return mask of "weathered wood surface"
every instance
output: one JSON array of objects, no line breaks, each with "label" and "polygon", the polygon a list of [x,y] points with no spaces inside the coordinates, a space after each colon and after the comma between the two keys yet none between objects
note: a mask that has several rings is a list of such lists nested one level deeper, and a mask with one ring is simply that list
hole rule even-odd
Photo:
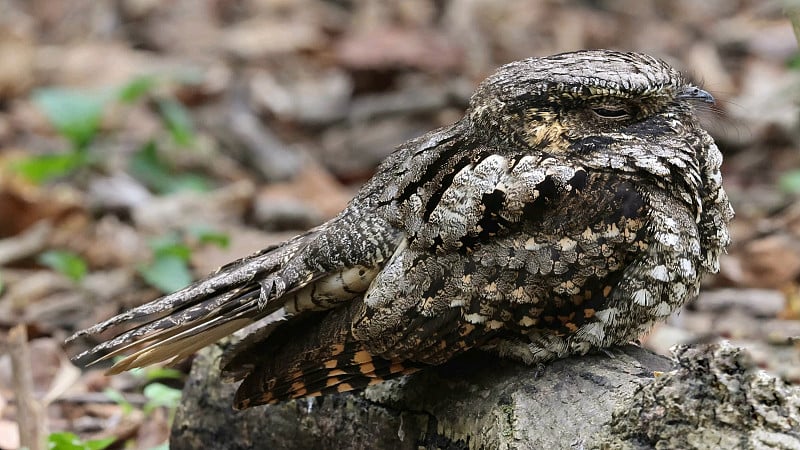
[{"label": "weathered wood surface", "polygon": [[800,449],[800,395],[797,388],[790,388],[754,369],[745,354],[729,347],[721,355],[719,347],[681,353],[677,370],[654,378],[654,373],[673,370],[673,362],[634,346],[621,347],[608,352],[560,360],[541,367],[527,367],[481,354],[468,355],[446,366],[372,387],[365,392],[291,402],[236,412],[230,407],[235,386],[219,382],[217,363],[222,348],[215,346],[203,351],[196,360],[172,429],[171,450],[204,448],[233,449],[543,449],[621,448],[632,449],[665,448],[743,448]]}]

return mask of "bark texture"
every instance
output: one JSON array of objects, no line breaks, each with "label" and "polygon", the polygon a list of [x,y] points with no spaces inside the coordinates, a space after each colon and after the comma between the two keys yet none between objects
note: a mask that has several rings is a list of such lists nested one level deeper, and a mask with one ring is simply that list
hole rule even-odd
[{"label": "bark texture", "polygon": [[222,348],[214,345],[197,356],[174,423],[170,449],[179,450],[209,447],[228,450],[257,448],[274,449],[587,449],[733,448],[800,449],[800,394],[796,387],[790,387],[754,368],[748,356],[738,349],[726,346],[706,346],[695,349],[679,349],[676,363],[635,346],[624,346],[599,354],[563,359],[541,367],[527,367],[482,354],[469,354],[442,367],[402,379],[374,386],[361,393],[347,393],[237,411],[230,407],[236,386],[220,382],[217,366]]}]

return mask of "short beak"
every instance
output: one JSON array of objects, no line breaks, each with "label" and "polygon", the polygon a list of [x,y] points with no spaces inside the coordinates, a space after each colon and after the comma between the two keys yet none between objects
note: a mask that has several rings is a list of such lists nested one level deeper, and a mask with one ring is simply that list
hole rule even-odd
[{"label": "short beak", "polygon": [[681,99],[692,100],[698,100],[706,103],[715,104],[715,99],[711,94],[704,90],[694,86],[685,86],[682,91],[678,93],[677,97]]}]

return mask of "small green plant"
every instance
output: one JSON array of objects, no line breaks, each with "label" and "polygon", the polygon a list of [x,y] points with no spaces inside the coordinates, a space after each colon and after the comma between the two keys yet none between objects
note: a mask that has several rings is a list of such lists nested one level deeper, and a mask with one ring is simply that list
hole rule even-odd
[{"label": "small green plant", "polygon": [[193,144],[194,140],[194,132],[191,117],[181,103],[169,98],[165,98],[157,100],[158,109],[166,127],[170,133],[174,141],[181,146],[189,146]]},{"label": "small green plant", "polygon": [[116,441],[114,437],[96,440],[83,441],[74,434],[67,432],[53,432],[48,437],[48,448],[51,450],[100,450],[104,449]]},{"label": "small green plant", "polygon": [[108,398],[117,404],[121,408],[123,415],[129,415],[134,409],[133,405],[127,400],[121,392],[115,389],[111,388],[106,388],[103,392]]},{"label": "small green plant", "polygon": [[[189,268],[189,261],[191,257],[191,249],[177,233],[173,233],[151,240],[149,244],[153,252],[153,260],[148,264],[140,266],[138,270],[140,274],[147,283],[165,293],[169,293],[179,290],[192,282],[193,278]],[[195,238],[201,244],[213,244],[224,248],[229,245],[229,236],[202,225],[196,225],[188,230],[189,234]]]},{"label": "small green plant", "polygon": [[66,152],[68,153],[38,155],[22,159],[15,162],[12,166],[13,170],[25,178],[37,184],[65,176],[87,165],[88,161],[85,154],[81,152]]},{"label": "small green plant", "polygon": [[166,442],[151,448],[148,450],[169,450],[169,444],[170,443]]},{"label": "small green plant", "polygon": [[147,283],[165,293],[173,292],[186,286],[192,282],[193,278],[188,267],[188,263],[191,256],[191,249],[181,241],[177,234],[172,234],[152,240],[150,244],[154,257],[153,261],[149,264],[139,268],[139,272]]},{"label": "small green plant", "polygon": [[170,421],[180,401],[182,393],[180,389],[172,388],[161,383],[154,382],[149,384],[144,388],[143,393],[147,400],[144,406],[143,410],[147,415],[154,409],[160,407],[164,407],[168,409],[170,413]]},{"label": "small green plant", "polygon": [[47,88],[36,91],[33,96],[34,103],[40,108],[59,133],[70,141],[73,151],[84,152],[96,136],[101,122],[103,111],[108,102],[113,99],[113,93],[84,91],[56,88]]},{"label": "small green plant", "polygon": [[[167,94],[155,92],[166,80],[151,76],[141,76],[134,79],[117,89],[97,91],[88,91],[60,88],[46,88],[35,91],[32,101],[41,110],[57,132],[69,142],[69,148],[64,151],[32,156],[16,161],[11,167],[16,172],[34,183],[42,183],[69,176],[102,160],[106,156],[92,147],[99,134],[103,115],[110,104],[129,105],[149,99],[159,116],[164,130],[178,147],[192,147],[196,138],[191,115],[179,101]],[[135,176],[142,178],[158,193],[168,193],[185,189],[208,190],[208,181],[198,175],[182,175],[176,177],[171,168],[158,157],[156,143],[158,136],[154,136],[137,154],[131,164]]]},{"label": "small green plant", "polygon": [[[160,367],[132,369],[131,374],[143,381],[147,382],[143,390],[143,394],[147,400],[140,410],[148,417],[156,408],[166,408],[169,424],[173,421],[176,409],[180,401],[182,393],[179,389],[172,388],[163,384],[151,381],[157,379],[181,379],[185,375],[178,370]],[[120,406],[124,415],[128,415],[136,409],[119,390],[108,388],[103,392],[106,396]],[[169,450],[169,442],[165,442],[157,446],[148,450]]]},{"label": "small green plant", "polygon": [[779,185],[782,191],[792,194],[796,194],[800,193],[800,169],[795,169],[787,172],[782,175],[779,180]]},{"label": "small green plant", "polygon": [[800,53],[796,53],[790,57],[786,62],[787,67],[793,70],[800,70]]},{"label": "small green plant", "polygon": [[142,146],[132,157],[129,163],[129,172],[156,193],[167,194],[186,190],[204,192],[210,189],[208,181],[203,177],[193,174],[176,174],[174,170],[160,155],[156,142],[152,140]]},{"label": "small green plant", "polygon": [[155,76],[145,75],[134,78],[118,90],[117,98],[121,103],[132,104],[146,96],[154,90],[158,86],[159,82]]},{"label": "small green plant", "polygon": [[230,237],[226,234],[213,229],[205,225],[199,224],[201,225],[195,225],[189,228],[189,233],[198,240],[200,244],[214,244],[221,248],[227,248],[230,244]]},{"label": "small green plant", "polygon": [[67,251],[54,250],[45,252],[39,255],[38,262],[66,276],[75,282],[79,282],[87,275],[87,264],[81,257],[74,253]]},{"label": "small green plant", "polygon": [[135,368],[130,371],[132,375],[139,377],[148,382],[155,380],[170,379],[175,379],[175,380],[183,378],[184,373],[178,370],[174,369],[156,366],[145,368]]},{"label": "small green plant", "polygon": [[106,92],[93,92],[52,88],[37,90],[33,96],[33,101],[44,114],[60,135],[69,141],[70,147],[67,151],[33,156],[16,162],[12,167],[17,173],[34,182],[39,183],[64,176],[88,165],[91,161],[89,147],[98,132],[104,107],[112,97]]}]

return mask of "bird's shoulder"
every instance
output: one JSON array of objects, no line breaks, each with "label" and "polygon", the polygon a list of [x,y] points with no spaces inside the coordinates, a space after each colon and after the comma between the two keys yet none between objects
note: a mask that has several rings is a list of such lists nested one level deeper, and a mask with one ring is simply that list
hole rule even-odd
[{"label": "bird's shoulder", "polygon": [[623,191],[632,191],[630,174],[601,169],[558,147],[524,148],[499,144],[489,144],[465,138],[458,129],[463,125],[456,124],[451,129],[432,133],[400,149],[393,164],[385,169],[376,193],[379,215],[404,232],[415,247],[429,248],[456,249],[468,241],[487,239],[510,230],[544,221],[551,216],[565,216],[559,209],[565,201],[586,206],[583,215],[591,215],[603,201],[603,197],[611,198]]}]

